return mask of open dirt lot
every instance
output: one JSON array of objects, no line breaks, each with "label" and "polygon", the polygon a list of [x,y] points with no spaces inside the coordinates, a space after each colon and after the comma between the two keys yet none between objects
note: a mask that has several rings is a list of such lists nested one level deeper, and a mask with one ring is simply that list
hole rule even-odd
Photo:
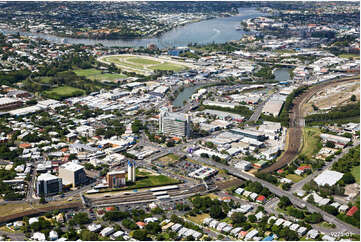
[{"label": "open dirt lot", "polygon": [[354,81],[356,82],[341,83],[326,89],[321,90],[314,95],[304,106],[305,114],[308,114],[314,112],[312,105],[316,106],[321,110],[326,110],[335,107],[347,104],[351,102],[350,99],[353,94],[357,97],[357,100],[360,100],[360,81]]}]

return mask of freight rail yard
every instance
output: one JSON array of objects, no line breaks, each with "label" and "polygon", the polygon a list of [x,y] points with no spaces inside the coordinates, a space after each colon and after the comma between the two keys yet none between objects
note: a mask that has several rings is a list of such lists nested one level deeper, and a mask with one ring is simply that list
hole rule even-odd
[{"label": "freight rail yard", "polygon": [[353,82],[358,81],[358,79],[350,78],[343,79],[335,80],[315,85],[308,88],[298,97],[293,101],[293,106],[291,110],[289,115],[290,121],[289,120],[288,139],[288,145],[287,149],[277,162],[261,171],[263,173],[267,173],[275,171],[283,167],[287,164],[291,162],[296,158],[299,153],[301,147],[302,141],[302,129],[305,125],[304,114],[304,106],[307,101],[312,97],[318,92],[337,85],[337,84],[342,83]]}]

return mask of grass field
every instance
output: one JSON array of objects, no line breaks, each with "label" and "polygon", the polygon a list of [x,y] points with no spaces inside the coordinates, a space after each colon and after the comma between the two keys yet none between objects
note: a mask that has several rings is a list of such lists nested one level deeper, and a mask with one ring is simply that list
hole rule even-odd
[{"label": "grass field", "polygon": [[127,61],[132,62],[137,64],[146,65],[151,65],[160,64],[161,62],[156,61],[148,59],[137,57],[130,57],[132,58],[127,58]]},{"label": "grass field", "polygon": [[136,184],[126,187],[129,189],[134,189],[138,188],[154,186],[158,186],[176,184],[181,183],[177,180],[164,175],[159,175],[157,176],[137,176],[136,180]]},{"label": "grass field", "polygon": [[317,153],[322,147],[319,136],[321,132],[320,131],[318,128],[304,128],[303,133],[303,146],[301,151],[300,154],[305,156],[309,159],[311,159],[313,155]]},{"label": "grass field", "polygon": [[61,201],[51,202],[44,204],[33,204],[32,206],[28,203],[17,203],[15,204],[11,203],[5,204],[0,206],[0,213],[2,217],[8,216],[13,214],[22,212],[36,208],[47,208],[45,207],[60,205],[68,203],[72,203],[80,200],[81,199],[77,198],[70,201]]},{"label": "grass field", "polygon": [[51,78],[52,77],[40,77],[40,81],[39,79],[40,83],[46,83],[46,84],[50,82]]},{"label": "grass field", "polygon": [[197,216],[187,216],[186,218],[193,222],[198,224],[202,224],[204,219],[207,218],[211,217],[210,216],[209,214],[202,213],[204,214],[197,214]]},{"label": "grass field", "polygon": [[183,66],[170,63],[163,63],[161,64],[155,65],[150,67],[151,69],[156,70],[173,71],[177,72],[180,71],[184,70],[186,68]]},{"label": "grass field", "polygon": [[360,59],[360,55],[356,54],[348,53],[343,54],[339,55],[339,57],[344,58],[351,58]]},{"label": "grass field", "polygon": [[165,164],[165,165],[173,163],[179,160],[180,158],[180,157],[174,154],[169,154],[167,155],[162,157],[157,160],[160,161],[160,162]]},{"label": "grass field", "polygon": [[89,68],[91,69],[82,69],[74,70],[74,72],[76,75],[85,77],[91,80],[107,80],[114,81],[114,80],[126,78],[127,76],[123,74],[111,73],[106,73],[102,74],[101,71],[93,68]]},{"label": "grass field", "polygon": [[58,99],[81,95],[85,94],[85,91],[81,89],[68,86],[60,86],[62,87],[57,87],[43,93],[45,94],[50,98]]},{"label": "grass field", "polygon": [[294,174],[290,174],[286,175],[286,178],[291,180],[295,183],[296,183],[302,180],[303,178],[304,177]]},{"label": "grass field", "polygon": [[352,175],[355,177],[357,184],[360,184],[360,166],[355,166],[357,167],[353,167],[351,171]]}]

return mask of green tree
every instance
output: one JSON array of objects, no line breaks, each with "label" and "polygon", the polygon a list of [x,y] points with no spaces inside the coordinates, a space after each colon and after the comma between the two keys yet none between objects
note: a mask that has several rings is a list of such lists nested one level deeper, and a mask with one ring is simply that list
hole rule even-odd
[{"label": "green tree", "polygon": [[191,235],[188,236],[184,239],[187,241],[195,241],[195,238]]},{"label": "green tree", "polygon": [[345,184],[352,184],[356,182],[356,181],[353,175],[351,175],[353,174],[349,172],[347,173],[346,173],[343,175],[342,180],[343,180]]},{"label": "green tree", "polygon": [[285,196],[282,196],[280,199],[280,203],[279,201],[278,205],[280,208],[285,208],[291,205],[292,204],[289,198]]},{"label": "green tree", "polygon": [[98,235],[95,233],[88,230],[82,229],[80,235],[80,239],[84,241],[97,241],[98,239]]},{"label": "green tree", "polygon": [[225,213],[224,215],[222,208],[219,206],[213,205],[210,209],[210,215],[212,218],[219,219],[223,219],[225,217]]},{"label": "green tree", "polygon": [[331,141],[327,141],[326,143],[326,147],[330,148],[334,148],[335,147],[335,143]]},{"label": "green tree", "polygon": [[45,196],[43,195],[42,195],[39,202],[42,204],[45,204],[46,202]]},{"label": "green tree", "polygon": [[234,212],[236,213],[233,213],[231,217],[233,224],[237,224],[239,225],[245,222],[247,219],[245,215],[239,212]]},{"label": "green tree", "polygon": [[146,241],[150,240],[148,236],[147,237],[147,232],[145,230],[141,230],[140,229],[133,231],[133,238],[137,240],[144,241]]},{"label": "green tree", "polygon": [[253,215],[249,215],[248,218],[248,219],[251,223],[255,223],[257,220],[256,216],[252,214]]}]

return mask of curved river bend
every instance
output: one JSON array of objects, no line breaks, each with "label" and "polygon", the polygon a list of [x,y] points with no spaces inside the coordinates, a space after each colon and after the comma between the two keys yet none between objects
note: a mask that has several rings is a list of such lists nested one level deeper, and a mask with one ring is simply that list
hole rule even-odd
[{"label": "curved river bend", "polygon": [[55,43],[81,44],[90,45],[102,44],[109,47],[113,46],[122,47],[138,47],[142,46],[146,47],[150,44],[155,44],[160,48],[176,47],[181,46],[186,46],[190,43],[205,44],[214,42],[215,43],[224,43],[233,40],[239,40],[245,32],[241,30],[236,30],[236,26],[239,26],[241,21],[247,19],[267,15],[264,13],[260,12],[253,8],[239,8],[239,14],[231,17],[221,17],[194,23],[179,27],[165,33],[158,37],[141,39],[123,40],[97,40],[87,39],[65,38],[39,33],[34,33],[1,29],[0,31],[4,33],[14,33],[19,32],[21,35],[39,37]]}]

